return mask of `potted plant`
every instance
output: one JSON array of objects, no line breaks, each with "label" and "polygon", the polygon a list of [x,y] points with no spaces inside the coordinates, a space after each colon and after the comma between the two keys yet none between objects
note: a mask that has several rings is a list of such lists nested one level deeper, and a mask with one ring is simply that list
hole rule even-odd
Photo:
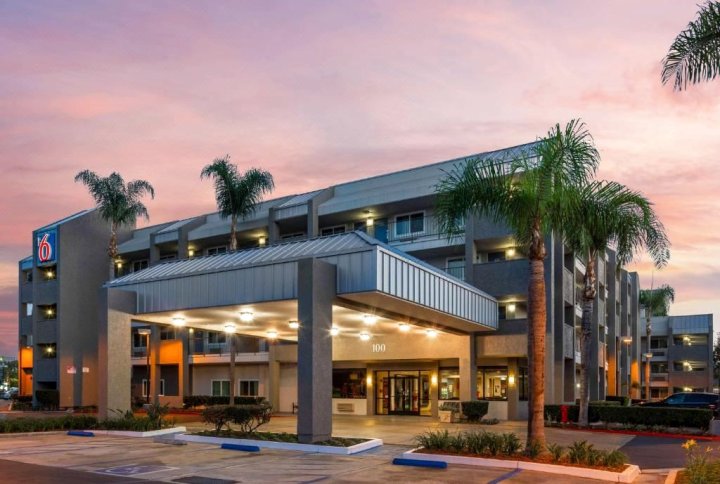
[{"label": "potted plant", "polygon": [[460,411],[460,402],[444,402],[440,407],[438,412],[441,423],[455,423],[459,421]]}]

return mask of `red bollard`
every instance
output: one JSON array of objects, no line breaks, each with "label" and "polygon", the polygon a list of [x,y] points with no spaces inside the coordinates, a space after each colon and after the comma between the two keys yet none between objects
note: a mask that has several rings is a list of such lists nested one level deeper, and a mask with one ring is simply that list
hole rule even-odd
[{"label": "red bollard", "polygon": [[568,415],[568,406],[566,405],[561,405],[560,409],[561,413],[561,423],[565,424],[569,422]]}]

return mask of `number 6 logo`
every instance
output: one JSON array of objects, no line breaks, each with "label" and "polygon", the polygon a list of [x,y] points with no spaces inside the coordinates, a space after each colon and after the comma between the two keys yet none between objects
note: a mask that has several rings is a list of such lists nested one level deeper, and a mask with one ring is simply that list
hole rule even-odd
[{"label": "number 6 logo", "polygon": [[45,233],[38,241],[38,258],[40,262],[46,262],[52,259],[52,246],[49,241],[50,233]]}]

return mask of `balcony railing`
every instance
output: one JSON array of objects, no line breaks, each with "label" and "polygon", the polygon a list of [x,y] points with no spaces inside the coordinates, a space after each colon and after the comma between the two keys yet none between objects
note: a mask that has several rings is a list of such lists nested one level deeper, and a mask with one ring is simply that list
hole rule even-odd
[{"label": "balcony railing", "polygon": [[457,278],[461,280],[465,280],[465,267],[463,266],[461,267],[445,267],[444,270],[446,272],[452,276]]},{"label": "balcony railing", "polygon": [[[421,239],[447,239],[447,233],[443,232],[440,225],[439,219],[433,216],[423,216],[421,225],[417,220],[405,222],[396,222],[395,219],[387,223],[385,227],[375,224],[375,237],[383,242],[392,243],[400,243],[411,242]],[[461,233],[457,235],[463,235],[465,228],[463,223],[460,228]]]}]

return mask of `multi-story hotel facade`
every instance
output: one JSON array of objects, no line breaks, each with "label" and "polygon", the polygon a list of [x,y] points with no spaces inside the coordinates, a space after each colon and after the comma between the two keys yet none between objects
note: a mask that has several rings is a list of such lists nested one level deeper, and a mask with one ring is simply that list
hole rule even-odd
[{"label": "multi-story hotel facade", "polygon": [[[99,405],[101,409],[128,407],[131,397],[149,394],[177,405],[185,395],[227,395],[232,384],[237,395],[266,396],[278,412],[328,410],[335,414],[380,415],[385,414],[436,415],[442,400],[488,399],[493,417],[520,420],[527,417],[527,313],[528,261],[504,225],[467,215],[463,232],[452,237],[442,234],[435,214],[436,186],[446,170],[466,159],[460,158],[265,201],[238,227],[239,251],[228,252],[229,221],[212,213],[120,233],[119,258],[114,263],[112,280],[106,252],[108,229],[93,210],[82,212],[33,232],[33,255],[19,262],[21,391],[27,395],[38,389],[58,389],[61,406]],[[610,249],[598,260],[598,294],[594,309],[590,380],[591,399],[628,394],[641,377],[637,274],[619,270]],[[579,365],[580,284],[586,267],[555,235],[547,237],[548,256],[546,261],[547,315],[546,402],[573,402],[578,395]],[[533,143],[474,156],[512,156],[533,150]],[[235,342],[236,379],[229,382],[230,338]]]}]

